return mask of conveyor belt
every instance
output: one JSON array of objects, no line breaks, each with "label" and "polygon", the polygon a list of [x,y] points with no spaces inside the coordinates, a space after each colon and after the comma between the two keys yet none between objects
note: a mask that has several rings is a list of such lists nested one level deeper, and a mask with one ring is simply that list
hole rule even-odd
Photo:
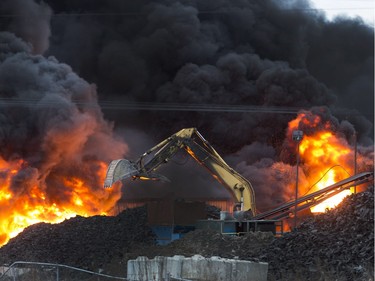
[{"label": "conveyor belt", "polygon": [[335,195],[342,191],[361,184],[373,181],[374,172],[365,172],[353,176],[329,186],[325,188],[315,192],[299,198],[298,199],[284,204],[274,209],[260,214],[255,216],[252,220],[275,219],[280,219],[289,217],[290,213],[294,212],[294,207],[297,202],[297,212],[305,209],[310,208]]}]

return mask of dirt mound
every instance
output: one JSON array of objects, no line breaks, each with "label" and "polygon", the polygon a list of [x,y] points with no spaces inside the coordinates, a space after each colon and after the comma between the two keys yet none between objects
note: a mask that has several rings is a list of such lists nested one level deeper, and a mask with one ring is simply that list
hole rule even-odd
[{"label": "dirt mound", "polygon": [[271,232],[251,232],[241,236],[224,235],[214,230],[207,230],[199,229],[188,233],[181,239],[173,241],[167,245],[154,247],[145,249],[138,248],[136,253],[152,258],[158,255],[163,256],[183,255],[188,257],[197,254],[207,257],[217,256],[225,258],[245,258],[251,260],[257,260],[263,248],[271,243],[275,238]]},{"label": "dirt mound", "polygon": [[151,229],[147,225],[147,219],[145,206],[140,208],[129,209],[121,213],[116,217],[96,216],[86,218],[79,216],[66,220],[60,224],[38,223],[27,228],[16,237],[12,239],[4,246],[0,248],[0,264],[10,264],[16,261],[27,261],[57,263],[68,265],[91,270],[104,267],[114,259],[120,258],[136,244],[141,243],[145,245],[151,245],[155,244],[155,237]]},{"label": "dirt mound", "polygon": [[275,280],[287,280],[297,276],[299,280],[338,280],[342,281],[351,280],[374,280],[374,189],[371,188],[364,192],[349,196],[337,207],[313,218],[303,223],[297,230],[284,235],[281,239],[275,239],[268,247],[264,248],[259,258],[269,263],[270,276]]},{"label": "dirt mound", "polygon": [[181,239],[173,242],[168,245],[137,249],[137,254],[152,258],[156,256],[168,256],[179,255],[190,256],[197,254],[207,257],[216,256],[227,258],[237,258],[245,260],[262,261],[269,263],[268,280],[335,280],[340,281],[359,280],[364,281],[374,280],[374,190],[372,186],[367,191],[349,196],[336,208],[316,216],[301,224],[299,228],[276,239],[271,233],[257,232],[249,233],[243,236],[230,236],[208,230],[197,230],[189,233]]},{"label": "dirt mound", "polygon": [[0,264],[9,264],[15,261],[33,261],[59,263],[96,271],[101,267],[105,273],[125,276],[127,260],[142,256],[149,257],[183,255],[188,257],[197,254],[207,257],[215,256],[269,262],[269,280],[336,280],[340,281],[353,280],[373,280],[374,248],[374,191],[371,187],[367,191],[349,196],[336,208],[302,223],[299,228],[276,239],[271,233],[254,232],[241,236],[231,236],[208,230],[196,230],[188,233],[182,238],[164,246],[156,245],[155,238],[147,222],[146,207],[125,210],[116,217],[97,216],[88,218],[76,217],[55,225],[43,223],[30,226],[6,245],[0,248]]}]

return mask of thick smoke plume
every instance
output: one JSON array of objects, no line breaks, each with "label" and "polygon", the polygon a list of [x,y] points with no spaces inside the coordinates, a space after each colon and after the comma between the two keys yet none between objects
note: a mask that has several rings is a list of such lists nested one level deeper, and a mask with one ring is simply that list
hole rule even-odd
[{"label": "thick smoke plume", "polygon": [[[41,167],[44,173],[53,170],[60,163],[75,165],[85,161],[85,158],[93,158],[101,160],[107,160],[126,151],[126,145],[113,137],[111,124],[105,121],[97,102],[96,86],[88,83],[73,72],[70,66],[59,62],[53,57],[46,58],[40,55],[32,55],[30,46],[19,38],[8,32],[1,32],[0,37],[0,44],[1,62],[0,67],[1,121],[1,156],[6,161],[19,158],[25,159],[31,167]],[[43,172],[41,176],[46,177]]]},{"label": "thick smoke plume", "polygon": [[354,125],[360,139],[372,136],[373,102],[373,30],[358,19],[337,18],[334,22],[328,22],[322,13],[312,10],[307,1],[281,1],[153,1],[108,1],[104,4],[100,1],[79,2],[69,1],[46,1],[56,13],[51,22],[52,33],[49,53],[72,66],[82,77],[97,84],[100,100],[109,102],[102,108],[109,118],[116,120],[116,124],[141,128],[161,139],[186,126],[196,126],[226,152],[232,152],[253,141],[267,142],[274,146],[283,141],[286,124],[296,115],[261,113],[227,113],[217,114],[198,112],[141,112],[117,109],[110,107],[118,102],[190,104],[203,105],[222,104],[234,106],[245,105],[262,107],[292,108],[292,112],[302,108],[307,109],[313,106],[327,106],[341,119],[346,119]]},{"label": "thick smoke plume", "polygon": [[[359,19],[338,18],[330,23],[321,12],[311,9],[309,2],[304,0],[288,1],[193,1],[132,1],[122,0],[100,1],[47,0],[43,2],[29,0],[9,1],[0,3],[0,10],[9,16],[1,21],[2,32],[0,77],[1,113],[1,157],[7,161],[17,157],[27,160],[29,166],[38,169],[36,178],[48,181],[53,173],[81,173],[82,164],[88,159],[108,160],[125,156],[135,158],[153,145],[184,127],[196,127],[229,163],[252,182],[256,190],[258,204],[268,207],[292,198],[294,194],[284,188],[294,181],[295,161],[295,144],[291,143],[288,126],[301,110],[313,112],[311,118],[319,117],[350,146],[354,146],[353,135],[363,154],[363,170],[371,166],[373,141],[374,67],[374,31]],[[160,104],[156,110],[139,110],[141,105]],[[313,135],[317,129],[301,125],[306,135]],[[116,130],[126,142],[114,139],[112,129]],[[222,112],[210,110],[217,105],[226,105]],[[189,104],[191,111],[178,110]],[[308,181],[302,172],[301,182]],[[114,121],[114,128],[105,120]],[[85,169],[88,178],[90,169]]]},{"label": "thick smoke plume", "polygon": [[95,86],[88,83],[73,72],[70,66],[58,62],[55,58],[32,54],[33,46],[9,32],[0,32],[0,191],[1,222],[0,227],[0,245],[7,241],[10,233],[37,221],[58,221],[75,214],[92,215],[111,212],[119,197],[118,193],[103,192],[103,181],[106,163],[127,151],[127,145],[113,136],[111,124],[105,121],[97,102],[97,95]]}]

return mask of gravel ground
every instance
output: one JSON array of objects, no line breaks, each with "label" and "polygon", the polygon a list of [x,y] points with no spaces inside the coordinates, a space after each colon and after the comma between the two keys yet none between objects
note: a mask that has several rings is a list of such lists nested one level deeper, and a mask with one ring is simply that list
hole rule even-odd
[{"label": "gravel ground", "polygon": [[298,229],[277,238],[270,233],[258,232],[249,233],[243,236],[229,236],[206,230],[196,230],[187,234],[182,238],[164,246],[156,245],[155,237],[147,224],[147,215],[145,207],[126,210],[115,217],[96,216],[87,218],[76,217],[57,224],[40,223],[29,227],[16,237],[10,240],[8,244],[0,248],[0,264],[10,264],[15,261],[33,261],[65,264],[97,272],[100,267],[105,274],[122,275],[126,274],[126,262],[141,255],[147,257],[180,255],[189,256],[197,254],[207,257],[215,256],[269,262],[268,280],[325,280],[329,281],[374,280],[374,191],[371,187],[367,191],[349,196],[336,208],[303,222]]}]

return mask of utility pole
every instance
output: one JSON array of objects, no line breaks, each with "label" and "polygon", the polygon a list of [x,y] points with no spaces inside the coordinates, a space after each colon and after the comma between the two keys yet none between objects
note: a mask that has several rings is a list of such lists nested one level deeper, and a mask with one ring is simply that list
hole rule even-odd
[{"label": "utility pole", "polygon": [[300,149],[300,143],[303,137],[303,132],[300,130],[295,130],[294,132],[293,130],[292,136],[293,140],[297,142],[297,152],[296,171],[296,175],[295,194],[295,200],[294,219],[294,228],[298,227],[297,226],[297,207],[298,191],[299,173]]},{"label": "utility pole", "polygon": [[[357,134],[355,131],[354,136],[354,175],[358,174],[357,173]],[[354,187],[354,195],[356,192],[356,184]]]}]

